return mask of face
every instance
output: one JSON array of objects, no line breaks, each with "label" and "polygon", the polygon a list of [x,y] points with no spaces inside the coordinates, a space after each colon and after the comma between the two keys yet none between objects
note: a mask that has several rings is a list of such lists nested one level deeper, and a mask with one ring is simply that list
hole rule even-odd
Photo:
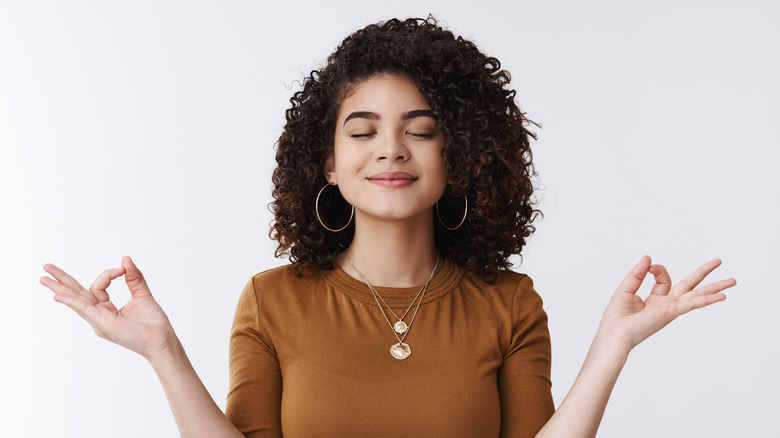
[{"label": "face", "polygon": [[415,85],[406,79],[386,73],[356,84],[340,106],[336,125],[334,156],[326,165],[326,177],[330,183],[338,185],[343,197],[355,207],[357,218],[363,215],[386,220],[401,220],[431,214],[433,206],[443,193],[448,181],[443,157],[444,135],[438,127],[429,106]]}]

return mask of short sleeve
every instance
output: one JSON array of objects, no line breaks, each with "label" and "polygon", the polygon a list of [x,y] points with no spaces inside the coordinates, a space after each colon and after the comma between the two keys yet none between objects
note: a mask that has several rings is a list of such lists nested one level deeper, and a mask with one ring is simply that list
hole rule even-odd
[{"label": "short sleeve", "polygon": [[542,306],[542,300],[533,288],[533,283],[529,277],[524,277],[520,282],[512,306],[512,334],[511,341],[498,374],[499,395],[501,406],[501,438],[533,437],[544,425],[555,411],[551,390],[551,346],[546,314]]},{"label": "short sleeve", "polygon": [[229,348],[229,367],[230,373],[226,412],[227,418],[248,438],[270,437],[281,437],[281,409],[282,383],[279,362],[271,345],[260,331],[260,310],[253,280],[249,280],[239,299],[231,332]]}]

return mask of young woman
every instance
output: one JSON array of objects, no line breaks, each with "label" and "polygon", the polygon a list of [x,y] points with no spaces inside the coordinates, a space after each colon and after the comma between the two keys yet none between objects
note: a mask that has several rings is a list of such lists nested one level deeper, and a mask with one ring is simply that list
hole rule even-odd
[{"label": "young woman", "polygon": [[[643,257],[620,284],[605,312],[578,379],[556,411],[550,393],[550,344],[545,311],[529,277],[509,270],[508,257],[521,252],[538,211],[531,205],[533,168],[526,119],[514,101],[515,92],[508,88],[509,78],[496,59],[483,55],[474,45],[438,27],[433,20],[409,19],[368,26],[345,39],[323,69],[313,72],[293,98],[278,146],[273,208],[276,220],[270,235],[279,242],[277,255],[288,255],[292,264],[253,276],[240,297],[231,338],[230,385],[226,415],[221,412],[199,380],[166,317],[130,257],[124,257],[120,267],[104,271],[88,290],[53,264],[43,268],[55,278],[41,278],[58,301],[69,306],[92,325],[98,334],[146,357],[162,381],[182,437],[275,436],[444,436],[451,437],[594,436],[613,386],[631,349],[681,314],[724,300],[723,290],[736,284],[732,278],[698,287],[720,263],[717,259],[704,264],[674,286],[665,268]],[[123,309],[115,309],[105,289],[123,274],[133,297]],[[635,294],[648,272],[656,281],[645,301]]]}]

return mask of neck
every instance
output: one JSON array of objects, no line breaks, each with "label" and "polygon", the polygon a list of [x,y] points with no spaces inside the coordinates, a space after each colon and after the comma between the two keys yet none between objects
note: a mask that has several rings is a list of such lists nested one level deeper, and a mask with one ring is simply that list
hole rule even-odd
[{"label": "neck", "polygon": [[[347,274],[359,280],[361,276],[350,266],[347,251],[352,259],[354,265],[363,275],[368,282],[375,286],[392,287],[409,287],[423,285],[430,277],[438,255],[433,236],[432,214],[425,214],[412,220],[402,221],[377,221],[366,218],[356,218],[354,239],[348,250],[337,256],[337,262]],[[440,269],[444,262],[440,260],[438,266]]]}]

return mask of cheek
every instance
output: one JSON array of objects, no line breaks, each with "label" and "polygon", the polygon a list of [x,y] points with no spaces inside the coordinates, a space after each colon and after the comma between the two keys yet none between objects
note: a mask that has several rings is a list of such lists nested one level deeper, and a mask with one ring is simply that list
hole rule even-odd
[{"label": "cheek", "polygon": [[339,185],[345,184],[346,185],[358,178],[361,170],[364,166],[365,161],[361,154],[357,153],[353,150],[349,150],[346,148],[339,148],[337,145],[334,149],[334,165],[335,175],[338,180]]},{"label": "cheek", "polygon": [[447,169],[446,161],[444,157],[441,152],[437,152],[430,157],[431,163],[434,163],[432,167],[435,167],[440,174],[446,179],[447,172],[446,167]]},{"label": "cheek", "polygon": [[446,163],[444,159],[441,155],[438,155],[436,160],[433,160],[429,171],[434,175],[436,175],[435,179],[437,183],[437,187],[441,190],[442,195],[448,183],[448,174],[446,168]]}]

